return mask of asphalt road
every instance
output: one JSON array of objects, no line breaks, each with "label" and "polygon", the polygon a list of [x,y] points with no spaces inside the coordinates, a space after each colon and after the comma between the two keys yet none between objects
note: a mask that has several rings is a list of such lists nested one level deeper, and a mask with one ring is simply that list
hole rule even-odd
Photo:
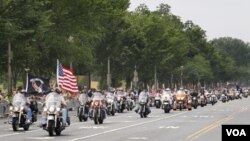
[{"label": "asphalt road", "polygon": [[26,141],[37,140],[70,141],[127,141],[185,141],[221,141],[221,128],[222,124],[241,124],[243,125],[250,124],[250,98],[244,98],[241,100],[236,100],[225,103],[220,102],[220,101],[213,106],[210,104],[204,107],[199,107],[190,111],[185,110],[181,111],[171,111],[170,113],[166,113],[162,110],[151,107],[152,111],[148,118],[140,118],[140,116],[133,111],[126,111],[123,113],[118,113],[114,116],[108,116],[101,125],[95,125],[93,121],[89,120],[86,122],[79,122],[76,116],[76,111],[70,111],[71,119],[71,125],[63,131],[61,136],[49,136],[48,132],[38,127],[38,122],[31,125],[29,131],[24,131],[21,129],[15,133],[12,129],[10,125],[5,123],[7,119],[0,119],[0,141]]}]

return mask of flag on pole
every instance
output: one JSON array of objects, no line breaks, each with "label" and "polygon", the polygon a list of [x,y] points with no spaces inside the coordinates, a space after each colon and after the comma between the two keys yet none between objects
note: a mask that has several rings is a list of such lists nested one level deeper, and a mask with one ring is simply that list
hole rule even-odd
[{"label": "flag on pole", "polygon": [[57,59],[57,85],[61,87],[63,89],[71,93],[78,93],[77,79],[76,78],[73,74],[73,71],[71,69],[63,67],[59,61]]},{"label": "flag on pole", "polygon": [[49,83],[49,79],[46,79],[42,77],[33,75],[31,74],[27,74],[26,85],[26,90],[27,94],[38,94],[36,95],[48,94],[50,92]]}]

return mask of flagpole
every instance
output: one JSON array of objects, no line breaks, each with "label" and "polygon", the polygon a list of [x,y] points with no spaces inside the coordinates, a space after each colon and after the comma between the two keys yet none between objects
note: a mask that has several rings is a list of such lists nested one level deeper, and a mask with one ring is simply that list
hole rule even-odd
[{"label": "flagpole", "polygon": [[29,68],[25,68],[26,76],[26,93],[28,90],[28,80],[29,82],[28,76],[28,72],[30,69]]},{"label": "flagpole", "polygon": [[59,64],[59,60],[57,58],[57,62],[56,73],[56,86],[58,87],[59,78],[58,77],[59,73],[58,75],[59,69],[58,71]]}]

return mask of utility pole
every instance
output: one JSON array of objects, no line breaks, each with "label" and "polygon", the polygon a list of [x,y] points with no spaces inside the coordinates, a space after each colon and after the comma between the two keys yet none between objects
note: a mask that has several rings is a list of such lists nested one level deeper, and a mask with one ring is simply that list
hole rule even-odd
[{"label": "utility pole", "polygon": [[134,84],[134,88],[137,89],[138,79],[138,73],[136,67],[136,66],[135,64],[134,75],[133,80]]},{"label": "utility pole", "polygon": [[156,66],[155,64],[154,73],[155,71],[154,76],[154,81],[155,89],[158,89],[157,82],[157,75],[156,70]]},{"label": "utility pole", "polygon": [[11,94],[12,92],[12,79],[11,66],[11,62],[13,55],[13,54],[11,50],[11,43],[9,39],[8,41],[8,94]]},{"label": "utility pole", "polygon": [[183,88],[183,66],[181,66],[181,88]]},{"label": "utility pole", "polygon": [[111,80],[110,67],[110,57],[108,57],[108,65],[107,63],[108,68],[107,79],[107,83],[108,91],[111,86]]}]

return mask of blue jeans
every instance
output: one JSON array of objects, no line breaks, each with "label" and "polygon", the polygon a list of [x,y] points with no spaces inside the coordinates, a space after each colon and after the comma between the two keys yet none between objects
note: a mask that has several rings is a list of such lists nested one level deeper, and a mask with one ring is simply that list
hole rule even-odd
[{"label": "blue jeans", "polygon": [[67,108],[63,108],[62,111],[63,124],[65,125],[69,125],[67,123],[68,112]]},{"label": "blue jeans", "polygon": [[26,110],[27,114],[27,119],[26,120],[32,121],[32,111],[30,107],[29,106]]}]

